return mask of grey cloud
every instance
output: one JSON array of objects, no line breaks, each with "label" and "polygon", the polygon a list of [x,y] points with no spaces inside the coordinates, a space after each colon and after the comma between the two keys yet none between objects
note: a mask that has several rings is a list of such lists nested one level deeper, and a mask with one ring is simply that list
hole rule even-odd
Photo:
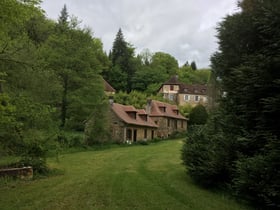
[{"label": "grey cloud", "polygon": [[195,60],[199,68],[208,67],[210,63],[209,58],[211,54],[215,51],[217,47],[215,35],[217,23],[223,19],[226,15],[237,11],[236,0],[152,0],[140,0],[136,1],[126,0],[66,0],[62,1],[52,0],[46,0],[42,3],[42,7],[47,13],[48,17],[56,20],[64,3],[67,5],[69,13],[73,14],[83,21],[83,24],[89,27],[93,30],[95,36],[101,38],[106,51],[110,50],[116,34],[119,28],[122,28],[126,40],[132,44],[136,49],[138,54],[142,50],[147,48],[153,52],[162,51],[170,54],[176,58],[180,64],[190,61]]}]

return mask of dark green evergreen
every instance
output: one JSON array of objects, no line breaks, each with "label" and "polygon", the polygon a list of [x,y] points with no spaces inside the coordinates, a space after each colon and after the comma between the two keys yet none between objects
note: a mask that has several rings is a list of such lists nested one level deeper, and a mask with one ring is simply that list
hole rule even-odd
[{"label": "dark green evergreen", "polygon": [[[251,201],[262,208],[280,208],[280,143],[279,139],[280,89],[280,2],[275,0],[244,0],[239,4],[241,11],[237,13],[226,17],[218,26],[219,51],[212,56],[213,74],[220,86],[221,97],[218,108],[204,127],[202,131],[198,130],[188,137],[184,146],[183,157],[185,163],[191,170],[192,177],[201,184],[206,180],[209,185],[227,184],[239,196]],[[197,157],[193,156],[198,153]]]},{"label": "dark green evergreen", "polygon": [[192,61],[190,67],[191,65],[192,70],[197,70],[197,67],[195,61]]},{"label": "dark green evergreen", "polygon": [[132,79],[134,76],[136,70],[134,58],[134,48],[128,43],[125,40],[121,29],[120,28],[113,43],[112,51],[111,51],[110,55],[112,63],[112,67],[110,72],[109,70],[104,76],[115,89],[124,91],[129,92],[132,90]]},{"label": "dark green evergreen", "polygon": [[189,115],[189,125],[202,125],[206,123],[208,116],[207,110],[206,109],[203,105],[199,104],[200,105],[195,106],[191,111]]}]

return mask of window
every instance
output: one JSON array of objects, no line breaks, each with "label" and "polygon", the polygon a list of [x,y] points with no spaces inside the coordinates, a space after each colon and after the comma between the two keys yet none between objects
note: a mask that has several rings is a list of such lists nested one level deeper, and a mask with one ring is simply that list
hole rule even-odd
[{"label": "window", "polygon": [[174,95],[172,94],[169,95],[169,100],[172,101],[174,101]]},{"label": "window", "polygon": [[189,95],[184,95],[184,100],[187,101],[189,100]]},{"label": "window", "polygon": [[195,96],[195,101],[199,101],[200,97],[199,96]]},{"label": "window", "polygon": [[161,112],[166,112],[166,107],[162,106],[160,107],[159,108]]},{"label": "window", "polygon": [[170,119],[167,119],[167,126],[170,127]]},{"label": "window", "polygon": [[174,85],[170,85],[170,90],[173,91],[174,89]]}]

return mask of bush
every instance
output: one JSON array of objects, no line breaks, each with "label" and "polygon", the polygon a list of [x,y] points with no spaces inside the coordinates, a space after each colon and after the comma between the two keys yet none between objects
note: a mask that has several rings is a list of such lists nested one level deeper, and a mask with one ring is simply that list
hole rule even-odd
[{"label": "bush", "polygon": [[140,140],[136,142],[137,144],[144,145],[149,145],[149,142],[146,140]]},{"label": "bush", "polygon": [[205,107],[203,105],[199,104],[200,105],[195,106],[191,111],[189,115],[190,121],[189,119],[189,124],[192,125],[201,125],[206,123],[208,116],[208,114]]},{"label": "bush", "polygon": [[58,141],[62,147],[81,147],[85,145],[84,134],[85,133],[79,132],[75,132],[61,131],[59,135],[58,136]]},{"label": "bush", "polygon": [[172,133],[169,137],[171,139],[175,139],[182,138],[186,136],[186,132],[180,132],[176,131]]},{"label": "bush", "polygon": [[183,163],[186,167],[188,173],[195,181],[201,185],[209,187],[230,183],[230,172],[233,170],[234,152],[230,152],[232,149],[234,140],[220,132],[213,133],[211,126],[205,125],[195,125],[191,126],[186,139],[183,145],[182,152],[182,156]]},{"label": "bush", "polygon": [[20,161],[20,164],[23,166],[32,166],[34,174],[47,174],[48,170],[47,164],[46,161],[46,154],[47,150],[41,145],[39,143],[33,142],[34,143],[26,144],[25,147],[25,151]]},{"label": "bush", "polygon": [[183,164],[185,165],[189,175],[198,183],[202,185],[208,186],[212,185],[216,176],[216,166],[213,160],[215,155],[210,141],[206,138],[205,131],[205,126],[197,126],[191,131],[193,132],[188,132],[187,137],[184,143],[182,150],[182,156]]}]

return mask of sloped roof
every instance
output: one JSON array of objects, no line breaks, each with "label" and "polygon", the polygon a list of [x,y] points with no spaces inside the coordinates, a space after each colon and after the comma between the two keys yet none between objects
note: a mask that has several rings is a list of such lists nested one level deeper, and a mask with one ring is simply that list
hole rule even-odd
[{"label": "sloped roof", "polygon": [[183,94],[191,94],[202,95],[206,95],[207,93],[207,85],[197,84],[185,84],[179,81],[178,75],[173,75],[169,80],[162,84],[159,90],[165,85],[179,85],[179,89],[178,93]]},{"label": "sloped roof", "polygon": [[[146,121],[141,117],[138,115],[147,115],[146,111],[142,109],[140,110],[137,109],[132,106],[128,106],[116,103],[111,104],[111,108],[116,115],[123,121],[128,124],[136,125],[141,126],[149,127],[153,127],[155,128],[159,126],[154,123],[154,122],[148,115],[147,117],[147,121]],[[132,118],[129,114],[129,112],[135,112],[136,114],[136,119]]]},{"label": "sloped roof", "polygon": [[180,86],[179,93],[186,94],[191,94],[202,95],[206,95],[207,93],[207,87],[206,85],[202,85],[196,84],[191,85],[183,84],[183,82]]},{"label": "sloped roof", "polygon": [[153,99],[150,103],[150,113],[149,115],[153,117],[153,116],[156,117],[156,116],[167,117],[178,119],[186,120],[186,118],[180,114],[177,106],[162,102],[154,100]]},{"label": "sloped roof", "polygon": [[169,80],[164,83],[166,85],[175,85],[178,84],[176,85],[180,84],[179,85],[183,83],[179,82],[178,75],[173,75],[175,76],[172,76]]},{"label": "sloped roof", "polygon": [[116,91],[103,77],[104,88],[106,92],[116,92]]}]

